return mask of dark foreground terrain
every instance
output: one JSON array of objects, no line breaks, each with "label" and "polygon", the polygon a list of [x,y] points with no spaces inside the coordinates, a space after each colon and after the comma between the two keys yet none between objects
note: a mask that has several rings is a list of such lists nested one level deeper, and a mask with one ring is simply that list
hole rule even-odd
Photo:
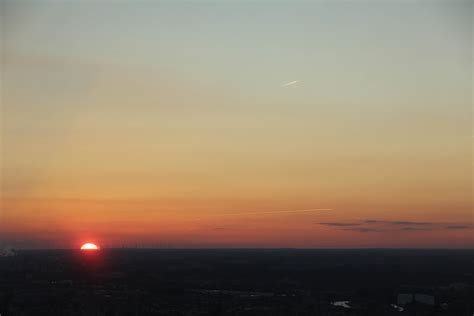
[{"label": "dark foreground terrain", "polygon": [[105,249],[95,252],[84,252],[72,250],[19,251],[16,256],[0,257],[0,315],[252,315],[441,315],[472,316],[474,312],[474,250],[265,250],[185,250]]}]

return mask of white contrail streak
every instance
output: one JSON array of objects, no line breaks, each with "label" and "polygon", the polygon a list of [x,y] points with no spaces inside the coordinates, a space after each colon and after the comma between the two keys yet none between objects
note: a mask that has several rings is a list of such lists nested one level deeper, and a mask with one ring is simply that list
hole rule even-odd
[{"label": "white contrail streak", "polygon": [[296,84],[300,82],[300,80],[293,80],[295,81],[288,82],[281,85],[281,87],[286,87]]},{"label": "white contrail streak", "polygon": [[307,212],[326,211],[330,211],[333,209],[329,208],[321,208],[319,209],[310,209],[292,210],[272,211],[268,211],[248,212],[233,213],[221,214],[216,215],[219,216],[227,216],[246,215],[252,215],[267,214],[286,213],[298,213]]}]

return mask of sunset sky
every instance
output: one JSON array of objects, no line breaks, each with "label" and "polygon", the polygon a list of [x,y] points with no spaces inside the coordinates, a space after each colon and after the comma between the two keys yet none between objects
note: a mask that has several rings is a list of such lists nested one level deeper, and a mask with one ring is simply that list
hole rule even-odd
[{"label": "sunset sky", "polygon": [[257,1],[4,1],[0,5],[1,49],[1,181],[0,244],[19,248],[76,247],[88,240],[104,246],[195,247],[474,247],[472,196],[472,89],[473,1]]}]

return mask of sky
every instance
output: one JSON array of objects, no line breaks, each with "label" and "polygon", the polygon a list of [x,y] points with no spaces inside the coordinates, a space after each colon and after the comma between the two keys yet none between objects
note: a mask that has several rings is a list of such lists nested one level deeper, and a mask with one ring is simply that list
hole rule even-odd
[{"label": "sky", "polygon": [[3,0],[0,5],[1,49],[1,175],[0,244],[21,248],[72,248],[89,241],[108,247],[134,246],[149,247],[387,247],[474,248],[474,223],[472,203],[472,93],[473,5],[471,1],[362,1],[71,1],[23,1]]}]

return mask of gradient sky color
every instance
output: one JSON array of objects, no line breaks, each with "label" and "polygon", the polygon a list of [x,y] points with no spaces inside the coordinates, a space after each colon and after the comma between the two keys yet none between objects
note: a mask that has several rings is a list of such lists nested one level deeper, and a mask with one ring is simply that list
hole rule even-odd
[{"label": "gradient sky color", "polygon": [[188,247],[474,247],[472,196],[472,24],[473,6],[471,1],[133,1],[5,1],[0,2],[2,84],[0,245],[19,247],[76,247],[87,241],[110,246],[130,245]]}]

